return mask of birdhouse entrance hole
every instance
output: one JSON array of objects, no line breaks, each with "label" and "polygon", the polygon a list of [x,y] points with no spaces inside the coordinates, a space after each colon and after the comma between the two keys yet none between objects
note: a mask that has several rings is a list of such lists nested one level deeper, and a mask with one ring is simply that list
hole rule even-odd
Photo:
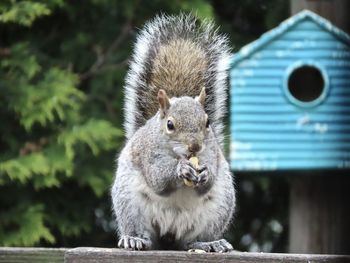
[{"label": "birdhouse entrance hole", "polygon": [[304,107],[314,106],[318,104],[325,98],[326,94],[326,90],[328,81],[325,74],[324,70],[314,65],[310,64],[299,65],[295,65],[289,69],[286,80],[285,85],[285,89],[288,99],[295,104],[299,106],[306,106]]},{"label": "birdhouse entrance hole", "polygon": [[289,91],[294,98],[303,102],[310,102],[315,100],[320,97],[324,89],[324,81],[321,72],[317,68],[310,66],[303,66],[294,70],[290,76],[288,80],[288,87]]}]

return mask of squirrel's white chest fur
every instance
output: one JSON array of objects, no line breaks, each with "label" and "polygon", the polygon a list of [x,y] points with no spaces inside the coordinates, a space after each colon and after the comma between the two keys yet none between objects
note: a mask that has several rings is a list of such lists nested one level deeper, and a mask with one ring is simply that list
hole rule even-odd
[{"label": "squirrel's white chest fur", "polygon": [[206,194],[200,197],[191,187],[184,187],[179,189],[168,196],[160,196],[154,193],[147,185],[140,175],[134,177],[135,195],[136,200],[143,212],[146,225],[151,229],[157,226],[160,236],[170,233],[174,235],[177,240],[190,240],[206,231],[206,227],[210,227],[211,223],[216,221],[217,213],[214,212],[218,206],[215,198],[212,198],[214,192],[220,192],[220,185],[214,185],[212,189]]}]

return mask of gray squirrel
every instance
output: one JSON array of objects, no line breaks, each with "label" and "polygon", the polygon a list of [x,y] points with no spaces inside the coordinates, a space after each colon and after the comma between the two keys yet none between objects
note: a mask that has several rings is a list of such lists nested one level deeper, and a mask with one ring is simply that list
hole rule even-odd
[{"label": "gray squirrel", "polygon": [[[181,14],[177,16],[160,15],[148,22],[138,36],[126,80],[125,89],[125,126],[127,142],[118,159],[115,179],[111,193],[119,237],[118,247],[135,250],[162,249],[200,249],[210,252],[225,252],[233,249],[231,244],[221,237],[231,221],[235,206],[235,194],[233,179],[223,153],[223,120],[227,98],[226,86],[229,51],[226,37],[219,35],[211,22],[205,21],[201,24],[194,16]],[[192,163],[190,157],[195,157],[199,164]]]}]

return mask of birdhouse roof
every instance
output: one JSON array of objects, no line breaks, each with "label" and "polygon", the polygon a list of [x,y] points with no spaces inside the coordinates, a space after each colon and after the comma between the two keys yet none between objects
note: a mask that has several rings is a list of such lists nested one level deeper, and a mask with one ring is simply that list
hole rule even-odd
[{"label": "birdhouse roof", "polygon": [[273,41],[284,33],[293,28],[294,26],[302,21],[307,20],[313,21],[315,23],[322,29],[330,33],[340,40],[350,46],[350,36],[346,33],[340,29],[335,26],[327,20],[316,14],[308,10],[304,10],[284,21],[277,27],[263,34],[260,38],[241,48],[239,52],[234,55],[231,62],[231,67],[237,64],[237,63],[261,49],[269,43]]}]

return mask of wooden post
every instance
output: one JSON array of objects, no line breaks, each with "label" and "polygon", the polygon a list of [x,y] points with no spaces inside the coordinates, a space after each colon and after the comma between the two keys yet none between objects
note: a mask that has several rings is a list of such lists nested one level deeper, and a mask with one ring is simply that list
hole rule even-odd
[{"label": "wooden post", "polygon": [[290,234],[289,236],[291,253],[320,253],[343,254],[350,254],[350,175],[338,176],[331,174],[315,175],[307,174],[305,175],[292,178],[291,183],[290,206]]},{"label": "wooden post", "polygon": [[291,0],[290,2],[291,16],[305,9],[308,9],[320,15],[328,20],[338,27],[345,31],[349,33],[350,31],[350,18],[349,14],[350,8],[350,0]]},{"label": "wooden post", "polygon": [[[338,171],[329,171],[322,174],[314,175],[310,174],[298,175],[292,175],[291,182],[290,205],[290,222],[289,251],[292,253],[326,253],[337,254],[341,253],[350,254],[350,179],[350,174],[340,176]],[[290,0],[291,14],[293,15],[304,9],[308,9],[327,19],[346,32],[350,33],[350,18],[349,14],[350,6],[350,1],[346,0]]]}]

